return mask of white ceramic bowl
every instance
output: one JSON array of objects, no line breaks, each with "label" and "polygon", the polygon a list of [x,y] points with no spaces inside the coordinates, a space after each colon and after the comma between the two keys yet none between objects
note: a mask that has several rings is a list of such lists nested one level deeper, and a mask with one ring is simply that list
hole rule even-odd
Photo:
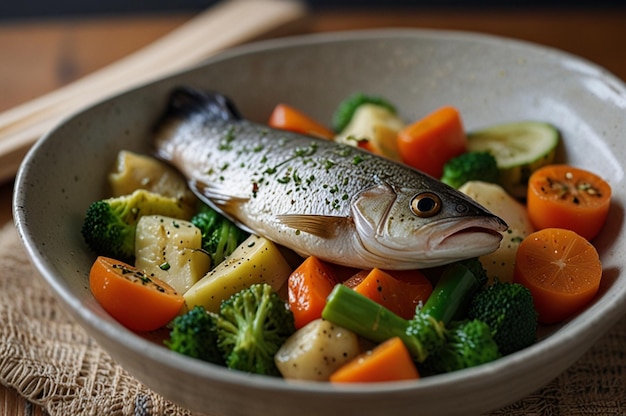
[{"label": "white ceramic bowl", "polygon": [[[231,50],[201,66],[110,99],[71,117],[35,145],[23,164],[17,178],[13,209],[17,228],[36,267],[78,322],[131,374],[163,396],[193,410],[226,415],[310,415],[467,414],[485,412],[513,402],[543,386],[575,361],[626,312],[626,276],[622,273],[626,243],[622,228],[626,192],[624,184],[626,89],[621,81],[593,64],[561,52],[521,42],[475,34],[412,30],[380,30],[299,37],[268,41]],[[126,330],[104,312],[88,290],[88,272],[94,256],[83,244],[80,229],[87,205],[104,196],[105,176],[120,149],[149,151],[151,126],[162,110],[167,92],[181,83],[215,90],[231,96],[246,117],[265,122],[273,106],[280,101],[295,105],[320,120],[329,120],[338,102],[355,91],[381,95],[396,103],[404,119],[411,121],[446,103],[460,108],[467,130],[500,122],[530,119],[550,121],[562,130],[564,141],[559,157],[600,174],[609,181],[614,191],[613,204],[604,231],[595,241],[605,268],[599,295],[582,314],[559,326],[542,329],[545,334],[536,345],[487,365],[454,373],[408,382],[360,386],[338,386],[325,383],[291,383],[278,379],[233,372],[181,356]]]}]

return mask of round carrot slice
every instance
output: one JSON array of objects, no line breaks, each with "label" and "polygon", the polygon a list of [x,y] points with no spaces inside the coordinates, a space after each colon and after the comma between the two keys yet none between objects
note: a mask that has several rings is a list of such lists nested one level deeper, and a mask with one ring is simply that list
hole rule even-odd
[{"label": "round carrot slice", "polygon": [[154,277],[149,276],[138,269],[123,262],[106,257],[99,256],[92,266],[89,277],[90,289],[95,298],[106,311],[118,321],[129,329],[136,331],[150,331],[160,328],[174,318],[184,304],[184,298],[166,283]]},{"label": "round carrot slice", "polygon": [[526,237],[520,244],[517,251],[513,281],[526,286],[532,294],[539,322],[546,324],[557,323],[571,316],[588,304],[598,291],[602,273],[602,265],[595,247],[586,239],[570,230],[554,228],[547,228],[533,233]]},{"label": "round carrot slice", "polygon": [[549,165],[534,171],[529,180],[527,198],[528,215],[536,229],[549,228],[563,228],[572,230],[589,240],[597,236],[605,222],[609,210],[611,195],[611,187],[605,180],[591,172],[567,165]]}]

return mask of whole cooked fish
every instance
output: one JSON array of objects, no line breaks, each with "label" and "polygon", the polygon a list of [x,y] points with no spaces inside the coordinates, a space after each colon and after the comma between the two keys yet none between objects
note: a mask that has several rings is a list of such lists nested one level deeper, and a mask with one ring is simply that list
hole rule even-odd
[{"label": "whole cooked fish", "polygon": [[274,129],[242,119],[231,102],[222,95],[181,88],[173,92],[164,115],[157,124],[155,144],[157,156],[170,163],[185,175],[192,189],[205,201],[248,230],[289,248],[303,256],[313,255],[333,263],[362,268],[411,269],[431,267],[492,252],[498,248],[506,223],[458,191],[419,171],[348,145]]}]

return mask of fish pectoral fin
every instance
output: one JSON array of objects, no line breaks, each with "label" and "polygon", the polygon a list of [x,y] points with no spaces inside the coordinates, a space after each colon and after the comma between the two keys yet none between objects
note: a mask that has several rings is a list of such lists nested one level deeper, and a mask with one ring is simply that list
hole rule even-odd
[{"label": "fish pectoral fin", "polygon": [[319,215],[296,214],[286,214],[277,216],[278,221],[282,224],[293,229],[312,234],[325,239],[336,237],[342,226],[351,221],[349,217]]},{"label": "fish pectoral fin", "polygon": [[254,235],[254,231],[240,221],[228,212],[230,210],[234,212],[233,205],[238,205],[247,202],[249,198],[241,196],[232,195],[225,192],[221,191],[219,187],[211,186],[202,181],[192,180],[194,181],[189,181],[188,186],[197,197],[204,203],[214,209],[243,230]]},{"label": "fish pectoral fin", "polygon": [[187,184],[195,195],[204,202],[222,212],[222,208],[231,204],[241,204],[247,202],[250,198],[247,196],[239,196],[234,194],[227,189],[213,184],[208,184],[202,181],[194,180]]}]

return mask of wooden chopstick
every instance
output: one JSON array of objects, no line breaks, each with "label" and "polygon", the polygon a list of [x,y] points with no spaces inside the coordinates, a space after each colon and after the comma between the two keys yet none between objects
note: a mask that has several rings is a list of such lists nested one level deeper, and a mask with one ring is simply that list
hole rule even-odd
[{"label": "wooden chopstick", "polygon": [[225,0],[210,8],[160,39],[123,59],[54,91],[4,112],[0,114],[0,183],[7,181],[15,175],[24,156],[35,141],[69,115],[89,105],[136,85],[162,77],[197,63],[215,53],[230,47],[258,37],[280,27],[303,18],[306,12],[304,4],[298,0]]}]

